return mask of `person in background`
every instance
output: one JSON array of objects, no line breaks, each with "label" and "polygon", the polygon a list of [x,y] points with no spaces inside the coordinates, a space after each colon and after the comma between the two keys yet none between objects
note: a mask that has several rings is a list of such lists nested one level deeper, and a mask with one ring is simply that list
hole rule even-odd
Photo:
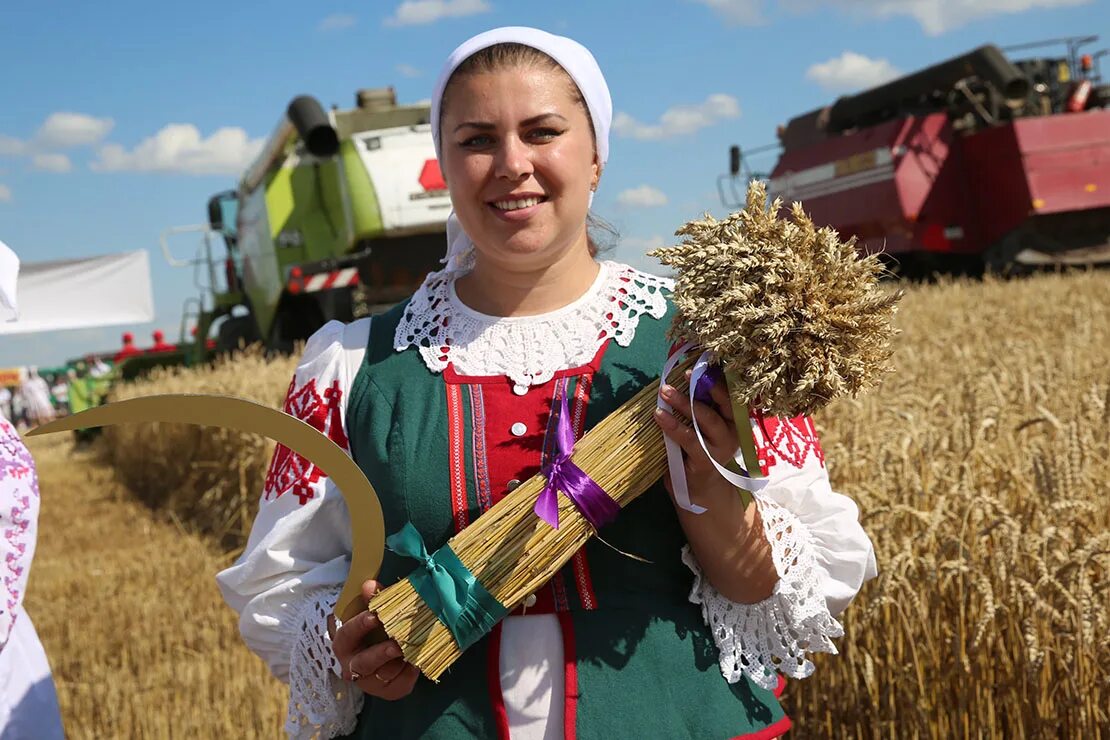
[{"label": "person in background", "polygon": [[65,375],[59,374],[51,380],[51,395],[54,400],[55,410],[56,415],[68,413],[68,387]]},{"label": "person in background", "polygon": [[33,426],[46,423],[54,419],[54,407],[50,400],[50,392],[48,384],[38,373],[37,368],[32,366],[28,370],[27,376],[21,387],[21,395],[23,396],[28,423]]},{"label": "person in background", "polygon": [[177,346],[164,342],[164,333],[160,330],[155,330],[152,334],[153,342],[153,346],[146,351],[151,352],[163,352],[175,350]]},{"label": "person in background", "polygon": [[122,336],[122,348],[114,355],[114,362],[117,364],[128,357],[142,353],[134,344],[134,339],[133,334],[129,332],[125,332]]},{"label": "person in background", "polygon": [[[62,740],[64,734],[56,692],[46,656],[33,625],[23,606],[32,558],[35,551],[39,505],[39,487],[33,459],[14,427],[7,419],[0,418],[0,568],[5,568],[5,576],[0,583],[0,738],[7,740]],[[19,263],[13,252],[0,241],[0,305],[15,313],[14,275]]]},{"label": "person in background", "polygon": [[87,359],[90,377],[95,378],[101,378],[107,376],[111,371],[111,367],[103,361],[101,357],[96,355],[90,355]]}]

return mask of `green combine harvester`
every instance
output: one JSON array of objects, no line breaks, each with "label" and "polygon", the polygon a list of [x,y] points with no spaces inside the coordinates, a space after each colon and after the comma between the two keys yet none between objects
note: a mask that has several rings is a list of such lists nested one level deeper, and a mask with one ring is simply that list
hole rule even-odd
[{"label": "green combine harvester", "polygon": [[[312,96],[295,97],[258,157],[242,176],[236,189],[215,194],[208,202],[208,223],[168,229],[160,237],[164,253],[171,265],[192,268],[200,295],[187,301],[181,319],[181,360],[189,364],[203,362],[210,356],[260,341],[269,350],[287,352],[330,319],[349,320],[383,310],[408,296],[439,263],[445,248],[445,229],[451,203],[433,148],[429,104],[398,105],[393,88],[358,90],[354,109],[325,111]],[[168,242],[175,236],[200,233],[202,240],[193,259],[175,259]]]}]

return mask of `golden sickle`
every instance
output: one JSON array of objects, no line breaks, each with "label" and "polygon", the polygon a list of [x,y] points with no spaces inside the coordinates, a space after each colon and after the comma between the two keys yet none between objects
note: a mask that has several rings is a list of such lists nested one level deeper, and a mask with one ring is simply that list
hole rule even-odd
[{"label": "golden sickle", "polygon": [[357,464],[327,436],[303,421],[278,410],[239,398],[199,394],[167,394],[128,399],[92,408],[35,428],[27,434],[33,436],[86,428],[138,422],[163,422],[213,426],[266,436],[285,446],[323,470],[339,489],[347,505],[352,525],[352,561],[347,580],[337,602],[335,613],[342,620],[348,620],[364,609],[361,593],[361,582],[377,576],[383,560],[385,537],[382,509],[375,491]]}]

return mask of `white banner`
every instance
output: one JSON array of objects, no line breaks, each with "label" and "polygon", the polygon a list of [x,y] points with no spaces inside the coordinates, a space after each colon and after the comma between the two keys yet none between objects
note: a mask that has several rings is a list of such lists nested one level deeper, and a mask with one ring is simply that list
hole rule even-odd
[{"label": "white banner", "polygon": [[146,251],[134,252],[60,261],[21,263],[16,286],[18,317],[16,321],[0,321],[0,335],[20,334],[152,322],[154,317],[149,260]]}]

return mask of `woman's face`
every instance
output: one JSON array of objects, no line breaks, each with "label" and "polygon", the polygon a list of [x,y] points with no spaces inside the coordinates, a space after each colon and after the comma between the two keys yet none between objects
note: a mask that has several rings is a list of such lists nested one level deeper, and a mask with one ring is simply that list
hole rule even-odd
[{"label": "woman's face", "polygon": [[479,258],[519,269],[537,268],[550,264],[568,249],[587,247],[585,224],[591,187],[596,185],[600,172],[596,158],[591,123],[569,77],[560,69],[526,67],[464,76],[453,81],[449,87],[441,122],[442,168],[456,215],[479,252]]}]

